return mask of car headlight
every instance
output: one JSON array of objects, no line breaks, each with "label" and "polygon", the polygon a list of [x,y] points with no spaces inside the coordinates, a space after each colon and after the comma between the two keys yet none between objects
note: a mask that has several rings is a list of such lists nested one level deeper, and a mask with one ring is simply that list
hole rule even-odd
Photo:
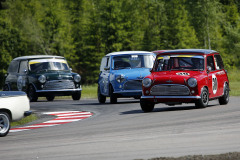
[{"label": "car headlight", "polygon": [[81,81],[81,76],[78,74],[74,76],[74,81],[78,83]]},{"label": "car headlight", "polygon": [[143,86],[146,87],[150,87],[152,83],[152,80],[149,78],[144,78],[142,82]]},{"label": "car headlight", "polygon": [[188,85],[191,87],[196,87],[197,85],[197,80],[195,78],[192,78],[188,79]]},{"label": "car headlight", "polygon": [[121,75],[116,76],[116,81],[119,83],[121,83],[125,80],[124,75],[121,74]]},{"label": "car headlight", "polygon": [[42,75],[40,77],[39,75],[38,81],[41,83],[45,83],[46,81],[46,76]]}]

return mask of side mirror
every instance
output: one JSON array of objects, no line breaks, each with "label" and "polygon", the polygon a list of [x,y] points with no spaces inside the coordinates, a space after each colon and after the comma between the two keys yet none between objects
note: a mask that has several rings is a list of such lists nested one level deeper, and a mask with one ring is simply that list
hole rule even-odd
[{"label": "side mirror", "polygon": [[208,74],[212,69],[211,66],[207,66],[207,70]]},{"label": "side mirror", "polygon": [[110,70],[110,67],[104,67],[104,69],[105,71]]}]

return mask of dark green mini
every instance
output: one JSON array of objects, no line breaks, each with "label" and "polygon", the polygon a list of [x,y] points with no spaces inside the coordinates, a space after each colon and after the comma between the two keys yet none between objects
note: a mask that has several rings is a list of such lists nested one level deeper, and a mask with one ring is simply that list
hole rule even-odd
[{"label": "dark green mini", "polygon": [[38,55],[33,56],[28,56],[18,57],[12,60],[9,66],[8,71],[5,77],[5,83],[3,87],[3,91],[15,91],[17,90],[26,92],[31,102],[37,101],[39,97],[46,97],[48,101],[53,101],[56,96],[67,96],[71,95],[73,100],[80,100],[81,96],[81,77],[78,73],[73,73],[69,67],[65,58],[60,56]]}]

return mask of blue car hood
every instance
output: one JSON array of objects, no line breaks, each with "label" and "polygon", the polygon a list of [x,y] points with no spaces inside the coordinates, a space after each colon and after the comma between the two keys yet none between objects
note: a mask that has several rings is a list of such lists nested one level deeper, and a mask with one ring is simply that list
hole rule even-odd
[{"label": "blue car hood", "polygon": [[150,69],[148,68],[135,68],[131,69],[127,69],[115,70],[111,73],[115,74],[115,76],[121,75],[125,75],[124,76],[127,80],[138,79],[142,79],[148,75],[150,74]]}]

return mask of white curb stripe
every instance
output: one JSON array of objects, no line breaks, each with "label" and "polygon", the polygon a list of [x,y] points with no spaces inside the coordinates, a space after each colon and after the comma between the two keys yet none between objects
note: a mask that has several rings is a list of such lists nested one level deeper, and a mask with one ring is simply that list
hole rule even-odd
[{"label": "white curb stripe", "polygon": [[83,119],[85,119],[90,117],[94,114],[90,112],[76,111],[61,111],[59,112],[45,112],[42,114],[52,115],[56,116],[56,118],[52,120],[47,121],[39,124],[36,124],[28,126],[16,128],[13,128],[9,131],[12,132],[16,132],[29,130],[34,129],[46,127],[54,126],[67,123],[79,121]]}]

